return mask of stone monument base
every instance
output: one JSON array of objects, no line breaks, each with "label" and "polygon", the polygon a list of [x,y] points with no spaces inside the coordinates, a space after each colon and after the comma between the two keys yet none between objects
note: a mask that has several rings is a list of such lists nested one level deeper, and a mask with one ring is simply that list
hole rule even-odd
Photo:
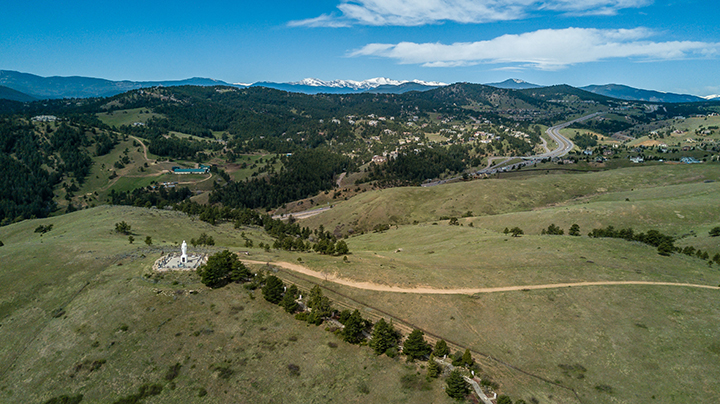
[{"label": "stone monument base", "polygon": [[188,254],[186,257],[187,262],[182,262],[181,254],[175,253],[171,253],[160,258],[153,264],[153,270],[160,272],[169,271],[186,271],[195,270],[200,266],[207,262],[207,254]]}]

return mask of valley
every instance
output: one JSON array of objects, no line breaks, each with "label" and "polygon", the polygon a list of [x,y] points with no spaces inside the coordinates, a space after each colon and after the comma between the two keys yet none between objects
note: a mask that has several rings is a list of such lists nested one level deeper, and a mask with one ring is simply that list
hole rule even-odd
[{"label": "valley", "polygon": [[[427,376],[432,357],[411,358],[403,340],[377,353],[374,332],[382,318],[405,338],[418,329],[432,346],[445,340],[456,363],[467,349],[475,364],[457,366],[469,377],[477,377],[487,394],[511,397],[515,403],[561,403],[712,402],[718,400],[718,327],[720,192],[720,106],[716,101],[668,104],[613,99],[564,85],[516,90],[463,83],[401,94],[296,94],[258,87],[147,87],[104,98],[13,105],[0,114],[3,189],[12,190],[0,199],[0,259],[0,402],[56,402],[79,397],[82,402],[380,402],[454,402],[445,392],[449,369],[437,379]],[[214,256],[228,250],[250,271],[219,286],[209,286],[202,271],[152,271],[153,262],[179,250],[185,240],[190,251]],[[333,307],[325,316],[317,304],[305,311],[270,301],[266,287],[277,277],[285,296],[294,284],[299,294],[291,298],[308,308],[319,287]],[[348,334],[353,311],[365,321],[354,343]]]}]

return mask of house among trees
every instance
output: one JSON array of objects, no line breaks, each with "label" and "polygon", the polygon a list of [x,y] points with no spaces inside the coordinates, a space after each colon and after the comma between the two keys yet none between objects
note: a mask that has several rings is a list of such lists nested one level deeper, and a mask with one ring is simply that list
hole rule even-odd
[{"label": "house among trees", "polygon": [[204,174],[209,173],[210,170],[210,166],[200,164],[199,168],[185,168],[177,166],[173,166],[171,171],[175,174]]},{"label": "house among trees", "polygon": [[53,122],[57,121],[57,117],[53,115],[38,115],[40,116],[35,116],[31,118],[32,121],[37,122]]}]

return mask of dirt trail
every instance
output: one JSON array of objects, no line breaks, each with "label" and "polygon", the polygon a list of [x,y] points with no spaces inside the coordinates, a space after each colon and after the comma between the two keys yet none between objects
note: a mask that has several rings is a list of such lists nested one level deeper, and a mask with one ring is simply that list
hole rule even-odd
[{"label": "dirt trail", "polygon": [[250,264],[269,264],[316,278],[355,288],[374,291],[402,293],[427,294],[438,294],[442,295],[492,293],[514,291],[535,290],[570,287],[593,286],[634,285],[643,285],[689,287],[698,288],[720,290],[720,287],[705,285],[684,283],[639,281],[607,281],[564,283],[533,285],[511,286],[484,288],[464,288],[442,289],[426,287],[406,288],[376,284],[371,282],[361,282],[340,278],[333,274],[325,274],[297,264],[282,261],[274,262],[260,261],[241,259],[242,262]]},{"label": "dirt trail", "polygon": [[143,152],[145,160],[150,163],[155,164],[156,164],[156,161],[151,161],[148,159],[147,152],[147,148],[143,141],[136,137],[131,135],[132,136],[129,136],[141,144],[140,145],[143,147]]},{"label": "dirt trail", "polygon": [[339,175],[337,180],[336,183],[338,187],[341,187],[341,183],[345,176],[346,176],[346,172],[344,172]]}]

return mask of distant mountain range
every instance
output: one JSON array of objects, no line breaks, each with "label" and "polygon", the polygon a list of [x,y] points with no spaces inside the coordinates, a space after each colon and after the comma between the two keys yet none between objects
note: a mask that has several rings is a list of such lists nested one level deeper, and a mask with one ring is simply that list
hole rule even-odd
[{"label": "distant mountain range", "polygon": [[[348,80],[339,80],[327,81],[311,78],[289,83],[259,82],[251,84],[226,82],[207,78],[194,78],[170,81],[116,81],[85,77],[43,77],[31,74],[0,69],[0,99],[25,102],[41,99],[107,97],[141,88],[160,86],[180,86],[184,85],[205,86],[221,85],[239,87],[260,86],[284,91],[311,94],[325,93],[336,94],[361,93],[381,93],[400,94],[412,91],[425,91],[448,85],[446,83],[415,80],[410,81],[406,80],[400,81],[380,77],[362,81]],[[720,96],[716,95],[704,97],[639,89],[617,84],[584,86],[579,89],[618,99],[664,103],[698,102],[707,101],[720,101]],[[502,82],[485,84],[497,88],[519,90],[545,87],[518,79],[509,79]]]},{"label": "distant mountain range", "polygon": [[365,92],[374,93],[394,93],[398,94],[413,91],[425,91],[447,85],[446,83],[434,82],[426,82],[418,80],[406,81],[400,81],[380,77],[362,81],[346,80],[341,80],[325,81],[313,78],[309,78],[296,82],[286,83],[260,82],[252,84],[252,86],[259,86],[292,92],[298,92],[307,94],[330,93],[361,93]]},{"label": "distant mountain range", "polygon": [[0,99],[8,100],[12,101],[27,102],[39,100],[36,98],[21,92],[5,86],[0,86]]},{"label": "distant mountain range", "polygon": [[649,90],[638,89],[627,86],[615,84],[608,84],[606,85],[592,85],[580,88],[587,91],[615,98],[627,100],[638,101],[672,103],[695,102],[707,101],[708,99],[692,95],[668,93]]},{"label": "distant mountain range", "polygon": [[544,87],[539,85],[530,83],[519,79],[509,79],[498,83],[490,83],[486,84],[486,85],[498,88],[509,89],[522,89],[535,88]]},{"label": "distant mountain range", "polygon": [[192,85],[203,86],[230,85],[222,81],[204,78],[193,78],[184,80],[143,82],[133,81],[115,81],[103,79],[76,76],[70,77],[43,77],[31,74],[5,70],[0,70],[0,86],[4,86],[38,99],[73,98],[106,97],[115,95],[135,89],[156,86],[169,86]]},{"label": "distant mountain range", "polygon": [[[586,91],[613,98],[634,101],[640,101],[664,103],[675,103],[696,102],[720,100],[720,95],[713,95],[705,97],[700,97],[692,95],[670,93],[633,88],[628,86],[616,84],[609,84],[605,85],[591,85],[578,88]],[[499,83],[489,83],[487,85],[499,88],[510,89],[519,89],[538,88],[543,86],[535,84],[529,83],[519,79],[509,79]]]}]

